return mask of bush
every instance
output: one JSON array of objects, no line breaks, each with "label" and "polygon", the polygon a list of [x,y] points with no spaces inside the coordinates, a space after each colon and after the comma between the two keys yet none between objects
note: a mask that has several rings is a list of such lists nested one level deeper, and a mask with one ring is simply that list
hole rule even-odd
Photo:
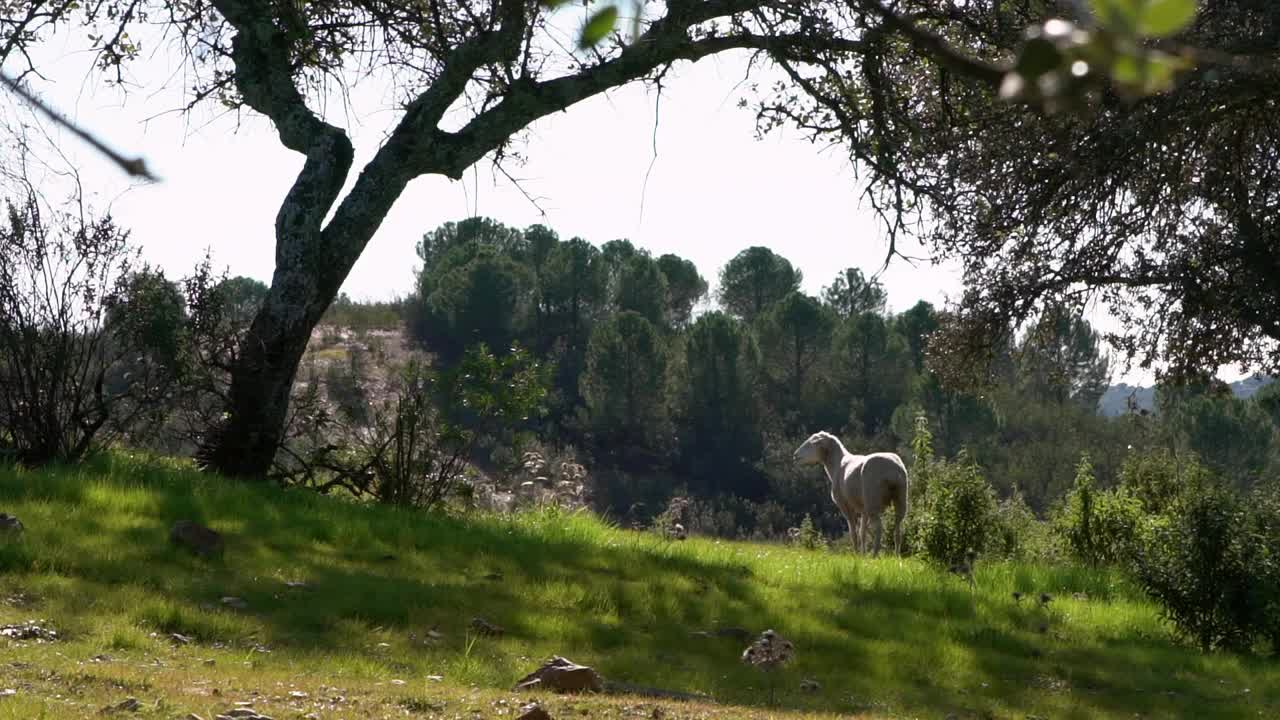
[{"label": "bush", "polygon": [[913,548],[931,560],[948,565],[961,563],[971,556],[981,554],[994,545],[998,536],[997,505],[993,489],[983,476],[980,467],[962,450],[955,460],[929,463],[928,488],[923,497],[922,507],[917,508]]},{"label": "bush", "polygon": [[826,539],[815,526],[809,514],[805,514],[799,526],[790,529],[788,533],[790,541],[796,546],[811,550],[824,549],[827,545]]},{"label": "bush", "polygon": [[1074,486],[1054,516],[1053,526],[1055,533],[1075,559],[1094,566],[1128,563],[1140,543],[1143,531],[1149,520],[1141,503],[1125,485],[1106,492],[1097,488],[1091,463],[1086,454],[1078,464]]},{"label": "bush", "polygon": [[1007,559],[1047,562],[1053,562],[1059,558],[1058,545],[1049,524],[1037,518],[1019,489],[1015,488],[1013,493],[998,504],[996,515],[996,525],[989,551]]},{"label": "bush", "polygon": [[[325,491],[341,487],[356,497],[369,497],[388,504],[432,507],[441,504],[460,488],[466,466],[478,441],[527,423],[531,415],[540,410],[546,391],[546,373],[519,347],[499,359],[481,345],[468,350],[457,365],[444,372],[436,372],[415,357],[403,370],[391,398],[370,409],[368,426],[319,406],[313,431],[306,434],[298,448],[285,448],[290,462],[279,469],[286,481]],[[321,384],[316,377],[306,383],[312,391]]]},{"label": "bush", "polygon": [[114,224],[110,217],[88,218],[78,213],[51,210],[32,189],[18,201],[8,203],[7,224],[0,228],[0,453],[29,464],[78,460],[107,432],[120,433],[161,402],[172,387],[175,347],[160,335],[167,322],[181,322],[181,306],[176,307],[177,321],[157,306],[143,319],[128,302],[134,290],[169,289],[160,274],[144,270],[136,286],[129,281],[136,252],[128,245],[128,233]]},{"label": "bush", "polygon": [[1169,522],[1157,526],[1136,557],[1135,573],[1143,589],[1161,604],[1163,615],[1172,623],[1177,633],[1196,642],[1203,651],[1219,648],[1249,650],[1259,638],[1268,637],[1274,642],[1276,630],[1275,612],[1280,591],[1280,574],[1276,566],[1276,550],[1262,534],[1269,521],[1267,512],[1248,512],[1242,498],[1229,490],[1216,485],[1202,487],[1199,492],[1183,494],[1170,508]]},{"label": "bush", "polygon": [[1210,473],[1195,456],[1187,453],[1177,454],[1160,447],[1131,454],[1125,461],[1120,472],[1119,485],[1140,503],[1144,512],[1150,515],[1163,515],[1183,495],[1211,482]]}]

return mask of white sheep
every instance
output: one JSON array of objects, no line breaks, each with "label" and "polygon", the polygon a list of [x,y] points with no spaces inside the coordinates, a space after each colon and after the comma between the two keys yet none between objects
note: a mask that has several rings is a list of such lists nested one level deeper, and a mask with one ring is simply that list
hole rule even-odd
[{"label": "white sheep", "polygon": [[850,454],[835,436],[821,431],[810,436],[794,453],[794,460],[804,464],[822,464],[831,484],[831,497],[846,519],[855,549],[864,550],[864,522],[869,519],[874,536],[873,554],[878,555],[881,545],[882,527],[881,514],[890,503],[895,508],[895,553],[901,550],[903,526],[908,507],[908,474],[901,459],[896,453],[878,453],[862,456]]}]

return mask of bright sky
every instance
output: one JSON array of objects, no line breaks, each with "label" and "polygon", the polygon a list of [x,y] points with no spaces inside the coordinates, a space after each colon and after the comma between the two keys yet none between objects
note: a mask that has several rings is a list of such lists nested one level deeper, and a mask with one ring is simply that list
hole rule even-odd
[{"label": "bright sky", "polygon": [[[422,177],[411,184],[380,227],[343,289],[357,299],[383,299],[409,293],[417,260],[413,247],[423,233],[443,223],[479,213],[520,228],[539,221],[557,230],[563,240],[577,235],[597,244],[623,237],[657,255],[672,252],[692,260],[712,285],[723,263],[749,245],[764,245],[786,257],[804,273],[804,290],[815,293],[845,267],[858,267],[869,274],[881,269],[888,245],[869,208],[862,205],[853,169],[840,148],[822,149],[791,133],[777,133],[756,141],[752,112],[737,107],[746,56],[726,55],[680,66],[667,78],[661,100],[641,86],[631,86],[585,102],[536,124],[519,147],[528,162],[507,169],[546,212],[545,218],[512,182],[484,162],[461,182]],[[162,52],[132,67],[137,86],[123,98],[117,89],[103,87],[77,34],[46,46],[40,62],[47,81],[35,80],[32,85],[47,100],[129,155],[141,153],[162,183],[131,187],[120,171],[74,140],[61,144],[76,160],[96,206],[109,208],[147,257],[175,278],[187,273],[210,247],[216,265],[269,282],[272,268],[274,215],[303,158],[280,145],[270,123],[252,113],[215,117],[208,107],[182,115],[183,81]],[[881,276],[893,311],[902,311],[922,298],[938,305],[961,288],[956,268],[897,260]],[[370,83],[358,88],[351,110],[331,107],[330,118],[347,128],[355,143],[357,168],[370,157],[398,114],[389,107],[387,88]],[[1134,383],[1145,379],[1136,371],[1122,379]],[[924,255],[916,245],[905,252]],[[655,108],[660,118],[655,141]]]}]

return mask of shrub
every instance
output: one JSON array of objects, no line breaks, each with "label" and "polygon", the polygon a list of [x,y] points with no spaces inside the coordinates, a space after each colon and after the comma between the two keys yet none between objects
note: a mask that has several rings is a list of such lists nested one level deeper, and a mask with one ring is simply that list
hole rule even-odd
[{"label": "shrub", "polygon": [[1211,482],[1209,472],[1193,454],[1176,454],[1161,447],[1131,454],[1125,461],[1120,471],[1119,485],[1141,504],[1144,511],[1150,515],[1163,515],[1178,498]]},{"label": "shrub", "polygon": [[1140,541],[1143,530],[1148,521],[1141,502],[1124,486],[1108,491],[1098,490],[1089,458],[1086,454],[1078,464],[1074,485],[1055,515],[1053,523],[1054,531],[1074,558],[1091,565],[1123,564],[1129,561]]},{"label": "shrub", "polygon": [[370,401],[366,351],[354,344],[348,349],[347,362],[333,362],[328,365],[325,374],[325,386],[327,397],[348,420],[358,425],[367,425],[370,419],[369,405]]},{"label": "shrub", "polygon": [[[432,507],[441,504],[460,488],[466,465],[478,440],[524,423],[540,408],[545,396],[546,376],[539,365],[518,347],[499,359],[481,345],[468,350],[459,363],[445,372],[436,372],[415,358],[403,370],[391,398],[370,409],[368,428],[320,408],[319,432],[311,434],[308,448],[286,449],[291,463],[280,471],[287,481],[325,491],[341,487],[357,497],[369,497],[388,504]],[[309,388],[320,384],[312,378]]]},{"label": "shrub", "polygon": [[1051,562],[1058,558],[1058,547],[1049,524],[1037,518],[1027,503],[1020,489],[1015,488],[1013,493],[998,504],[996,515],[996,524],[989,552],[1011,559]]},{"label": "shrub", "polygon": [[128,244],[128,234],[109,217],[92,218],[78,212],[54,211],[32,190],[8,204],[6,224],[0,226],[0,452],[19,461],[37,465],[55,460],[74,461],[83,456],[104,432],[120,432],[163,400],[173,381],[173,355],[176,352],[166,338],[160,338],[166,322],[180,322],[181,305],[176,308],[179,321],[154,308],[144,319],[126,306],[134,290],[168,289],[161,274],[145,270],[137,286],[129,282],[136,253]]},{"label": "shrub", "polygon": [[806,513],[799,526],[790,529],[788,535],[792,544],[809,550],[824,549],[827,545],[826,539],[815,526],[810,515]]},{"label": "shrub", "polygon": [[914,549],[934,561],[950,565],[964,562],[968,556],[984,553],[998,536],[997,521],[997,505],[993,489],[985,479],[980,468],[963,450],[955,460],[948,462],[933,462],[929,463],[928,488],[923,499],[923,507],[918,508],[914,537]]},{"label": "shrub", "polygon": [[1274,546],[1270,547],[1259,531],[1264,527],[1261,515],[1251,515],[1240,496],[1217,485],[1203,487],[1199,492],[1185,494],[1170,507],[1169,522],[1157,526],[1136,556],[1135,573],[1143,589],[1162,605],[1162,614],[1172,623],[1177,633],[1196,642],[1204,652],[1216,648],[1249,649],[1259,637],[1276,637],[1274,614],[1279,587]]}]

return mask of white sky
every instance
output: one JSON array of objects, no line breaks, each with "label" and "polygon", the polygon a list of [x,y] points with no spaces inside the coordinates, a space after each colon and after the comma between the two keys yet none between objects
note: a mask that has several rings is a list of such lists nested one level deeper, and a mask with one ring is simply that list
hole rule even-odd
[{"label": "white sky", "polygon": [[[746,55],[724,55],[677,67],[664,83],[654,161],[655,96],[638,85],[619,89],[536,123],[519,148],[528,162],[508,169],[547,212],[545,218],[511,182],[482,162],[461,183],[433,177],[414,180],[386,218],[343,287],[356,299],[383,299],[409,293],[417,261],[413,247],[424,231],[478,213],[519,228],[542,221],[567,239],[578,235],[596,244],[623,237],[656,255],[672,252],[692,260],[712,285],[723,263],[749,245],[765,245],[787,258],[804,273],[804,290],[815,293],[845,267],[858,267],[868,274],[881,269],[887,242],[869,208],[861,204],[853,169],[840,148],[824,150],[789,132],[755,140],[752,112],[737,107]],[[96,206],[109,208],[150,260],[176,278],[188,273],[209,247],[217,266],[270,282],[274,215],[303,158],[281,146],[269,122],[251,113],[215,117],[208,107],[189,115],[171,111],[183,105],[182,82],[162,52],[132,66],[137,86],[124,97],[88,70],[92,59],[75,33],[43,48],[41,68],[48,80],[31,83],[44,98],[128,155],[142,154],[162,183],[131,187],[120,171],[76,141],[63,142],[63,149],[75,158]],[[902,311],[923,298],[938,305],[961,288],[956,268],[895,260],[881,276],[893,311]],[[386,87],[361,86],[349,115],[339,108],[329,118],[346,127],[356,146],[356,170],[370,157],[397,114],[391,110]],[[1116,380],[1146,382],[1136,371]],[[925,254],[915,245],[903,249],[912,256]],[[645,190],[644,177],[652,161],[653,168]]]}]

